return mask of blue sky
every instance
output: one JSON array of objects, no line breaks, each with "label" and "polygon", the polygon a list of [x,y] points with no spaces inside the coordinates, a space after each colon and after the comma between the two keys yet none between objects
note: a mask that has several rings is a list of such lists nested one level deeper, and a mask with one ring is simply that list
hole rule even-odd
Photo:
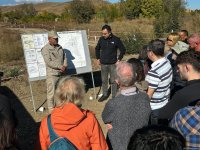
[{"label": "blue sky", "polygon": [[[23,2],[21,3],[28,2],[40,2],[44,1],[53,2],[65,2],[68,0],[0,0],[0,5],[11,5],[9,4],[13,5],[19,2]],[[200,1],[198,0],[187,0],[188,6],[187,4],[187,8],[194,9],[200,9]],[[114,3],[115,2],[121,1],[119,0],[109,0],[109,1]]]},{"label": "blue sky", "polygon": [[187,0],[187,4],[188,2],[187,6],[188,8],[193,9],[200,9],[200,1],[198,0]]}]

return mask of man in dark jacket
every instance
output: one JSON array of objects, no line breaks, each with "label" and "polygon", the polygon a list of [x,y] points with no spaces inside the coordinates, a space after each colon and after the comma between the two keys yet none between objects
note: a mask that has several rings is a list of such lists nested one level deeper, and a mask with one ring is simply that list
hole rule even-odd
[{"label": "man in dark jacket", "polygon": [[[112,93],[112,97],[116,97],[115,96],[117,92],[117,85],[115,82],[115,70],[114,72],[117,63],[122,59],[125,53],[125,48],[123,44],[119,38],[112,34],[111,29],[112,28],[108,25],[104,25],[102,28],[102,35],[104,36],[100,37],[100,38],[95,49],[96,53],[96,57],[98,62],[101,66],[101,73],[102,83],[103,95],[99,100],[99,102],[101,102],[108,98],[108,76],[110,76],[111,89]],[[119,49],[120,51],[119,55],[117,55],[117,50]]]},{"label": "man in dark jacket", "polygon": [[164,107],[160,109],[159,114],[159,118],[166,119],[172,119],[173,115],[180,109],[189,105],[195,105],[196,102],[200,100],[200,90],[199,92],[200,86],[200,52],[194,51],[186,51],[179,54],[176,60],[176,63],[178,67],[178,71],[182,80],[186,80],[187,82],[185,87],[175,93],[170,101]]}]

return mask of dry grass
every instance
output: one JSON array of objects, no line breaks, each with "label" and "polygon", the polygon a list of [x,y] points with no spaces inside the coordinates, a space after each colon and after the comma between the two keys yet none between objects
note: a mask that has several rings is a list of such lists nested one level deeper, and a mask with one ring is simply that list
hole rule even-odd
[{"label": "dry grass", "polygon": [[[65,21],[61,21],[49,23],[45,23],[38,25],[39,29],[33,28],[20,28],[14,29],[12,28],[6,29],[7,26],[3,25],[6,27],[0,29],[0,39],[1,37],[0,44],[0,63],[6,62],[14,60],[24,59],[23,55],[23,51],[21,41],[20,34],[23,33],[36,33],[45,32],[48,30],[56,29],[57,31],[78,30],[85,30],[89,31],[88,34],[88,39],[90,46],[90,50],[91,58],[95,58],[94,49],[95,46],[99,36],[101,36],[101,27],[105,24],[103,20],[104,19],[98,19],[96,18],[91,21],[91,23],[85,24],[79,24],[71,20]],[[154,38],[153,19],[149,19],[141,18],[133,20],[127,20],[123,18],[119,18],[113,22],[108,23],[111,25],[114,34],[120,35],[120,33],[140,32],[148,41],[148,39],[152,39]],[[182,19],[181,28],[181,29],[185,29],[189,31],[189,33],[199,33],[200,31],[199,25],[200,23],[200,15],[198,14],[191,16],[191,15],[187,13],[185,17]],[[48,4],[38,4],[38,9],[40,5],[42,9],[46,9],[47,5]],[[50,3],[51,4],[56,8],[56,7],[60,8],[61,7],[56,4]],[[33,23],[33,26],[30,27],[36,27]],[[51,5],[48,6],[51,7]],[[49,10],[51,10],[50,7]],[[60,4],[62,3],[57,3]],[[23,27],[25,26],[20,26]]]},{"label": "dry grass", "polygon": [[0,61],[1,63],[6,62],[8,62],[12,60],[18,60],[22,58],[23,54],[23,52],[22,47],[20,34],[16,31],[5,29],[1,28],[0,31]]},{"label": "dry grass", "polygon": [[[33,28],[1,28],[0,31],[1,40],[0,41],[0,63],[7,62],[14,60],[17,60],[24,59],[22,46],[20,34],[23,33],[39,33],[48,31],[46,29],[38,28],[39,29]],[[90,44],[90,53],[92,58],[94,58],[95,57],[94,52],[94,47],[96,44],[95,37],[96,37],[98,41],[98,37],[101,36],[101,28],[104,24],[103,20],[99,19],[94,19],[88,24],[78,24],[74,22],[56,22],[47,24],[43,24],[47,27],[48,30],[56,29],[57,31],[78,30],[85,30],[90,31],[88,36]],[[119,21],[117,21],[110,23],[111,26],[114,34],[133,32],[147,32],[146,36],[152,36],[153,32],[153,25],[152,20],[144,19],[138,19],[130,21],[124,19]]]}]

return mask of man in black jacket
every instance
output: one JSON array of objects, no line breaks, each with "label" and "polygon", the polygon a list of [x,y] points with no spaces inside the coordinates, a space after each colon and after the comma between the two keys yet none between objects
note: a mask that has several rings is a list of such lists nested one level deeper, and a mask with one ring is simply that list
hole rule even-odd
[{"label": "man in black jacket", "polygon": [[179,54],[176,60],[176,63],[178,67],[178,71],[182,80],[186,80],[187,82],[186,86],[180,90],[175,93],[170,101],[164,107],[159,110],[159,118],[164,119],[172,119],[173,115],[180,109],[189,105],[195,105],[198,100],[199,102],[200,98],[200,52],[194,51],[186,51]]},{"label": "man in black jacket", "polygon": [[[112,97],[116,97],[115,96],[117,92],[117,85],[115,82],[115,69],[116,65],[123,57],[125,53],[125,48],[123,44],[119,38],[112,34],[111,27],[108,25],[104,25],[102,28],[102,37],[100,37],[100,38],[95,49],[96,53],[96,57],[99,65],[101,65],[101,74],[102,82],[103,96],[97,101],[101,102],[108,98],[108,76],[110,76],[111,89],[112,93]],[[118,56],[117,54],[117,51],[119,48],[120,52]]]}]

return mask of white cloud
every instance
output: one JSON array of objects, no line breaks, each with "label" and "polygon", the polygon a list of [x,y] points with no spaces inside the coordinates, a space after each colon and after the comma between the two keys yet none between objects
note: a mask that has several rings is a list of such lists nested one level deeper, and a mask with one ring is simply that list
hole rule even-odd
[{"label": "white cloud", "polygon": [[46,2],[48,0],[15,0],[15,2],[20,3],[35,3]]}]

